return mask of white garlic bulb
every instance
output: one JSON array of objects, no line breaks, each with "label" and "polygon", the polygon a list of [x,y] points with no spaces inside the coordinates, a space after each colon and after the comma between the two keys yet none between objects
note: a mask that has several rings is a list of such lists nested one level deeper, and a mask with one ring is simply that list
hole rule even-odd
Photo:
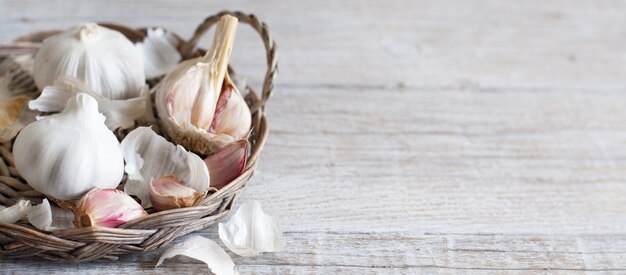
[{"label": "white garlic bulb", "polygon": [[234,16],[224,15],[217,25],[212,46],[204,56],[182,62],[165,76],[159,85],[156,92],[156,104],[158,113],[165,130],[172,140],[186,148],[202,154],[208,154],[216,151],[228,144],[246,137],[250,129],[251,123],[251,113],[243,97],[231,80],[227,70],[238,20]]},{"label": "white garlic bulb", "polygon": [[46,117],[30,124],[19,133],[14,144],[13,153],[16,167],[18,171],[31,187],[40,192],[57,199],[66,200],[78,199],[88,191],[96,187],[105,188],[116,188],[123,177],[124,165],[123,156],[119,142],[115,136],[105,125],[105,117],[98,112],[98,104],[96,100],[85,94],[80,93],[69,99],[64,110],[59,114]]},{"label": "white garlic bulb", "polygon": [[144,65],[141,52],[121,33],[98,25],[94,23],[87,23],[50,37],[45,40],[35,56],[33,76],[37,87],[41,90],[45,87],[51,85],[60,76],[68,76],[76,78],[83,82],[92,90],[109,99],[127,99],[139,96],[145,83]]}]

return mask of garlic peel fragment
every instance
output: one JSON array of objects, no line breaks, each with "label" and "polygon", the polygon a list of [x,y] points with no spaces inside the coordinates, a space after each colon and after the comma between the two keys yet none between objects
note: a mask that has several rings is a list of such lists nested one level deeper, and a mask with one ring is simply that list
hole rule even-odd
[{"label": "garlic peel fragment", "polygon": [[173,245],[164,251],[160,257],[155,267],[158,267],[166,259],[181,255],[205,262],[213,274],[220,275],[229,275],[238,274],[234,270],[234,263],[229,255],[215,242],[209,239],[195,235],[189,237],[183,242]]},{"label": "garlic peel fragment", "polygon": [[220,189],[239,176],[246,169],[248,141],[244,139],[239,141],[228,144],[215,153],[207,157],[204,161],[208,169],[211,176],[211,181],[210,186]]},{"label": "garlic peel fragment", "polygon": [[227,223],[220,223],[218,231],[220,239],[230,250],[239,255],[247,257],[259,255],[264,252],[277,252],[283,250],[285,245],[280,224],[277,218],[270,216],[263,212],[259,201],[248,201],[243,204],[231,218]]},{"label": "garlic peel fragment", "polygon": [[157,178],[168,175],[175,175],[185,185],[201,193],[206,193],[209,187],[209,174],[206,166],[200,157],[193,153],[187,151],[180,145],[176,146],[157,134],[148,127],[140,127],[130,132],[122,142],[122,148],[126,162],[125,170],[128,176],[124,190],[128,194],[137,196],[144,207],[148,207],[152,205],[150,201],[150,179]]},{"label": "garlic peel fragment", "polygon": [[82,197],[75,212],[75,222],[76,227],[87,227],[92,226],[109,227],[113,228],[130,221],[148,215],[146,211],[133,199],[125,193],[116,189],[106,189],[94,188]]},{"label": "garlic peel fragment", "polygon": [[204,198],[206,194],[198,192],[193,189],[183,185],[177,177],[173,175],[169,175],[154,179],[150,183],[150,200],[154,208],[158,211],[194,206],[198,202]]},{"label": "garlic peel fragment", "polygon": [[27,214],[28,220],[32,225],[41,230],[50,231],[55,231],[65,229],[74,228],[73,222],[74,218],[74,215],[72,211],[60,208],[61,207],[51,206],[48,200],[44,198],[43,202],[40,204],[32,207],[30,211]]},{"label": "garlic peel fragment", "polygon": [[100,95],[75,78],[63,76],[57,79],[52,86],[45,87],[38,98],[29,102],[28,105],[30,109],[42,112],[59,112],[64,108],[68,99],[79,93],[85,93],[96,99],[100,111],[106,118],[105,123],[109,129],[114,130],[118,128],[129,128],[135,125],[135,121],[147,115],[151,110],[151,106],[148,105],[150,96],[148,86],[144,85],[139,96],[131,99],[113,100],[107,98]]},{"label": "garlic peel fragment", "polygon": [[149,28],[145,39],[141,42],[136,43],[135,45],[142,54],[142,57],[144,62],[146,78],[150,79],[164,75],[173,68],[181,61],[182,57],[177,48],[179,43],[176,37],[171,33],[161,28]]},{"label": "garlic peel fragment", "polygon": [[15,204],[9,207],[5,207],[1,206],[0,211],[0,223],[7,223],[12,224],[23,218],[27,215],[28,211],[30,211],[31,205],[30,201],[24,200],[20,200]]},{"label": "garlic peel fragment", "polygon": [[80,93],[69,99],[63,112],[45,118],[32,123],[23,129],[16,138],[13,149],[13,153],[17,170],[30,186],[42,193],[60,200],[70,200],[79,198],[88,191],[95,187],[108,188],[116,188],[123,176],[124,162],[120,144],[116,137],[104,124],[105,117],[99,113],[97,101],[85,93]]}]

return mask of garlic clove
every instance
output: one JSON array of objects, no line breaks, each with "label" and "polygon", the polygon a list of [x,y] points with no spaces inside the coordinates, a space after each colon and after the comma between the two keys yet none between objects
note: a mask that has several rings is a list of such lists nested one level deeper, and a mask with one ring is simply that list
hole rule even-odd
[{"label": "garlic clove", "polygon": [[[201,154],[208,154],[235,140],[239,139],[246,134],[250,126],[250,113],[242,98],[228,77],[227,67],[234,41],[237,19],[229,15],[224,15],[218,23],[212,46],[205,56],[183,62],[165,76],[157,91],[156,98],[157,111],[167,133],[176,143]],[[220,104],[220,96],[223,92],[223,84],[228,86],[227,92],[222,98]],[[214,123],[216,114],[227,118]]]},{"label": "garlic clove", "polygon": [[116,189],[108,189],[94,188],[82,197],[75,212],[75,226],[79,228],[84,227],[94,226],[115,228],[129,221],[148,215],[147,213],[135,200],[125,193]]},{"label": "garlic clove", "polygon": [[0,223],[7,223],[12,224],[25,217],[30,210],[31,209],[31,205],[30,201],[26,200],[21,200],[12,206],[6,207],[0,206]]},{"label": "garlic clove", "polygon": [[169,176],[164,176],[157,179],[153,179],[150,183],[150,201],[152,202],[152,206],[158,211],[180,208],[189,207],[193,206],[205,197],[205,194],[183,185],[177,177],[173,175],[167,175]]},{"label": "garlic clove", "polygon": [[62,76],[57,79],[52,86],[45,87],[38,98],[30,101],[28,105],[30,109],[42,112],[58,112],[63,110],[68,99],[80,93],[84,93],[93,97],[98,103],[99,110],[106,118],[105,123],[109,129],[114,130],[118,128],[126,129],[135,125],[135,121],[147,115],[152,112],[151,107],[148,103],[150,96],[148,86],[144,85],[139,96],[134,98],[121,100],[111,100],[98,94],[77,79],[70,77]]},{"label": "garlic clove", "polygon": [[148,207],[152,205],[150,199],[150,179],[157,178],[168,175],[176,175],[181,181],[185,185],[201,193],[206,193],[209,187],[209,173],[205,164],[196,154],[187,151],[180,145],[176,146],[157,134],[148,127],[138,127],[127,135],[122,142],[122,148],[126,162],[125,170],[128,176],[124,190],[128,194],[137,196],[144,207]]},{"label": "garlic clove", "polygon": [[32,188],[42,193],[60,200],[67,200],[78,199],[84,194],[95,187],[108,188],[115,188],[121,181],[124,170],[124,162],[119,142],[116,137],[104,124],[105,117],[98,112],[98,102],[87,94],[80,93],[68,100],[63,112],[45,118],[32,123],[25,127],[18,135],[14,143],[13,152],[16,168],[20,174]]},{"label": "garlic clove", "polygon": [[33,76],[37,86],[41,91],[44,87],[52,85],[59,76],[68,76],[76,78],[92,90],[107,98],[116,100],[134,98],[140,95],[142,89],[145,84],[145,77],[143,60],[141,54],[131,41],[119,32],[93,23],[86,23],[45,39],[35,56]]},{"label": "garlic clove", "polygon": [[247,257],[259,255],[264,252],[275,252],[282,251],[285,245],[280,224],[277,218],[268,215],[264,213],[258,201],[248,201],[243,204],[231,218],[227,223],[220,223],[218,230],[219,236],[225,246],[238,255]]},{"label": "garlic clove", "polygon": [[183,242],[173,245],[164,251],[160,257],[155,267],[157,267],[166,259],[174,257],[179,255],[183,255],[206,263],[211,272],[217,275],[230,275],[239,274],[234,269],[234,263],[228,253],[215,242],[209,239],[195,235],[189,237]]},{"label": "garlic clove", "polygon": [[48,200],[44,198],[43,202],[40,204],[32,207],[30,211],[27,214],[28,221],[37,228],[41,230],[49,231],[53,231],[65,229],[74,228],[73,219],[74,221],[74,215],[72,211],[60,208],[61,207],[51,206]]},{"label": "garlic clove", "polygon": [[204,160],[211,176],[211,181],[210,186],[220,189],[240,175],[244,171],[247,160],[247,155],[248,141],[244,139],[225,146],[217,152],[211,155]]},{"label": "garlic clove", "polygon": [[148,28],[146,38],[141,42],[139,42],[135,45],[142,54],[142,57],[144,62],[146,78],[150,79],[159,77],[165,74],[176,66],[181,61],[182,57],[177,48],[179,43],[176,37],[171,33],[161,28]]},{"label": "garlic clove", "polygon": [[217,105],[216,111],[209,131],[212,136],[216,136],[223,135],[231,138],[232,141],[241,139],[247,136],[251,126],[251,114],[248,106],[240,93],[227,74],[224,80],[224,84]]}]

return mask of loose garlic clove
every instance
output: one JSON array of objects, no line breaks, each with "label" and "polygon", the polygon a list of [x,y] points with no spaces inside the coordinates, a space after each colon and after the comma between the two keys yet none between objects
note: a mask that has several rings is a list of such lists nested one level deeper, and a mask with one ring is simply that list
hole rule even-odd
[{"label": "loose garlic clove", "polygon": [[159,116],[166,131],[173,141],[195,152],[206,154],[214,152],[226,144],[244,137],[250,129],[251,116],[248,107],[228,76],[227,68],[235,35],[237,19],[229,15],[224,15],[217,26],[212,46],[205,56],[185,61],[180,64],[164,78],[156,93],[156,103]]},{"label": "loose garlic clove", "polygon": [[116,100],[134,98],[140,95],[142,89],[145,84],[145,77],[143,59],[139,51],[132,42],[119,32],[93,23],[87,23],[50,37],[43,42],[35,57],[33,74],[37,87],[41,90],[45,87],[51,85],[59,76],[68,76],[77,78],[92,90],[107,98]]},{"label": "loose garlic clove", "polygon": [[193,206],[205,197],[205,194],[198,192],[193,189],[181,184],[179,179],[173,175],[167,175],[169,176],[164,176],[157,179],[153,179],[150,184],[150,199],[154,208],[158,211],[180,208],[189,207]]},{"label": "loose garlic clove", "polygon": [[95,188],[86,194],[81,199],[75,212],[75,226],[79,228],[93,226],[114,228],[127,222],[147,215],[147,213],[135,200],[125,193],[116,189],[105,189]]},{"label": "loose garlic clove", "polygon": [[81,93],[69,99],[63,112],[39,120],[28,125],[18,134],[13,147],[13,154],[16,168],[20,174],[32,188],[44,194],[60,200],[67,200],[78,199],[87,192],[95,187],[108,188],[114,188],[118,186],[123,176],[124,168],[124,162],[120,144],[116,137],[105,125],[105,117],[98,112],[98,102],[88,95]]},{"label": "loose garlic clove", "polygon": [[246,165],[247,155],[248,141],[244,139],[225,146],[217,152],[211,155],[204,160],[211,176],[210,180],[211,180],[210,186],[220,189],[239,176],[244,170]]}]

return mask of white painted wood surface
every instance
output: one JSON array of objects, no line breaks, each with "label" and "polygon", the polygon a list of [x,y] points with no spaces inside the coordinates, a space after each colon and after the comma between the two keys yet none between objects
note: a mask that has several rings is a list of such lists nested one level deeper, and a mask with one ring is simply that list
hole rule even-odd
[{"label": "white painted wood surface", "polygon": [[[287,239],[286,251],[254,258],[233,257],[240,274],[399,274],[444,273],[527,274],[626,273],[626,43],[626,2],[601,0],[585,1],[364,1],[107,1],[95,2],[56,0],[41,2],[0,0],[0,42],[35,30],[66,27],[84,21],[110,21],[136,26],[161,25],[188,37],[205,16],[223,9],[236,9],[254,13],[269,24],[278,43],[280,72],[275,94],[269,105],[270,136],[258,170],[241,200],[259,199],[268,212],[282,217]],[[153,270],[158,253],[125,257],[116,262],[102,261],[77,265],[66,265],[37,260],[0,260],[0,271],[8,273],[38,273],[149,274],[160,273],[181,274],[208,272],[201,262],[178,257]],[[234,50],[234,66],[258,87],[263,67],[261,45],[251,31],[242,28]],[[215,228],[201,234],[218,241]]]}]

